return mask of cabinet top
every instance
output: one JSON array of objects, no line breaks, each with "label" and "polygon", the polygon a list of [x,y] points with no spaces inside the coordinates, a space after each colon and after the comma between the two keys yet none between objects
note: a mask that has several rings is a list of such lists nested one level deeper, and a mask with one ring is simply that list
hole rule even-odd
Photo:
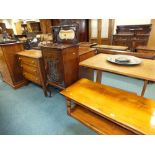
[{"label": "cabinet top", "polygon": [[55,49],[65,49],[66,48],[80,46],[77,44],[61,44],[53,43],[55,44],[43,45],[42,44],[41,49],[43,47]]},{"label": "cabinet top", "polygon": [[41,58],[42,56],[41,51],[39,50],[25,50],[17,53],[18,55],[32,58]]},{"label": "cabinet top", "polygon": [[9,42],[11,43],[7,42],[9,43],[0,43],[0,46],[7,46],[17,44],[24,44],[21,42]]}]

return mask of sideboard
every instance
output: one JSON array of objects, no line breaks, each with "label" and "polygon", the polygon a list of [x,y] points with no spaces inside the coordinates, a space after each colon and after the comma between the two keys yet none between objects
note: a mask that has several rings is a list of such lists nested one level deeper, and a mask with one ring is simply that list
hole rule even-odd
[{"label": "sideboard", "polygon": [[113,35],[112,43],[113,45],[117,45],[128,46],[128,47],[131,51],[135,51],[136,47],[139,46],[143,46],[147,45],[147,44],[149,37],[151,29],[152,24],[147,24],[145,25],[121,25],[117,26],[116,30],[116,34]]}]

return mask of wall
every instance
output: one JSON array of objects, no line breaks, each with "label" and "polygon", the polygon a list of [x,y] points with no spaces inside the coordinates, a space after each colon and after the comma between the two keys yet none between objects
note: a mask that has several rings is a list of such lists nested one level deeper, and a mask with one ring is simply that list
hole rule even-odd
[{"label": "wall", "polygon": [[150,24],[151,23],[151,19],[115,19],[114,33],[115,35],[116,31],[116,26],[119,25],[135,25],[146,24]]}]

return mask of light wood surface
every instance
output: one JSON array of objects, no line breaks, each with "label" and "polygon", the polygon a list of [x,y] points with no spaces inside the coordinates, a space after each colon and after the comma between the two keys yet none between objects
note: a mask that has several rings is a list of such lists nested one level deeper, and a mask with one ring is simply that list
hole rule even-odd
[{"label": "light wood surface", "polygon": [[127,92],[120,89],[119,89],[93,82],[87,79],[82,79],[72,85],[61,92],[68,100],[71,100],[83,107],[88,109],[93,112],[129,130],[137,134],[155,134],[155,101],[153,100],[138,96],[132,93]]},{"label": "light wood surface", "polygon": [[93,46],[93,48],[99,48],[106,49],[119,50],[127,50],[129,48],[126,46],[122,46],[108,45],[95,45],[97,46]]},{"label": "light wood surface", "polygon": [[88,67],[94,69],[100,70],[102,71],[106,71],[114,73],[121,74],[127,76],[128,76],[145,80],[154,81],[155,81],[155,62],[154,60],[142,59],[142,63],[138,65],[132,66],[126,66],[114,64],[107,61],[107,56],[111,56],[108,54],[99,54],[95,56],[81,62],[80,63],[79,65],[82,66]]},{"label": "light wood surface", "polygon": [[32,58],[41,58],[42,57],[41,50],[26,50],[19,52],[18,55],[24,56]]},{"label": "light wood surface", "polygon": [[86,125],[94,130],[99,134],[118,135],[130,135],[134,134],[134,133],[114,123],[94,113],[87,109],[80,106],[76,105],[74,109],[70,112],[70,115],[74,118],[78,120],[82,123]]}]

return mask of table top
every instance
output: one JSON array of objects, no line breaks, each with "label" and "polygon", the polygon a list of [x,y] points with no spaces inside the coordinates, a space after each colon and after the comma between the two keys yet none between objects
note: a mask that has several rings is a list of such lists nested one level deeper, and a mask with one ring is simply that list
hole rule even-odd
[{"label": "table top", "polygon": [[138,134],[155,134],[155,101],[150,99],[138,96],[136,94],[127,92],[117,88],[114,88],[110,86],[102,85],[98,83],[95,83],[87,79],[81,79],[61,92],[64,96],[75,101],[84,107],[116,123]]},{"label": "table top", "polygon": [[42,56],[41,50],[26,50],[19,52],[16,54],[23,56],[34,58],[41,58]]},{"label": "table top", "polygon": [[109,72],[123,75],[136,78],[142,79],[144,80],[155,81],[155,62],[154,60],[142,59],[142,60],[141,64],[137,65],[129,66],[114,64],[106,60],[108,56],[111,56],[108,54],[99,54],[97,55],[92,57],[79,63],[80,66],[83,66],[98,70],[105,71]]},{"label": "table top", "polygon": [[95,45],[97,46],[93,46],[93,48],[97,48],[106,49],[121,50],[127,50],[129,48],[126,46],[122,46],[108,45]]}]

